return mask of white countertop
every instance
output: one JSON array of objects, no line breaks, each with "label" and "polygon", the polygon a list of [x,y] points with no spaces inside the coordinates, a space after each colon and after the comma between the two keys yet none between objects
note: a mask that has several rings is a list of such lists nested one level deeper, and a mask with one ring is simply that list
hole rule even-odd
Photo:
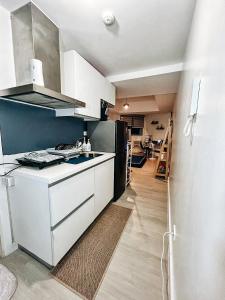
[{"label": "white countertop", "polygon": [[97,152],[102,154],[104,154],[100,156],[78,164],[63,163],[45,168],[41,170],[35,168],[29,167],[22,167],[14,171],[13,171],[12,175],[15,176],[23,176],[33,178],[36,180],[44,182],[50,185],[65,178],[85,170],[112,158],[115,157],[115,153],[105,153]]}]

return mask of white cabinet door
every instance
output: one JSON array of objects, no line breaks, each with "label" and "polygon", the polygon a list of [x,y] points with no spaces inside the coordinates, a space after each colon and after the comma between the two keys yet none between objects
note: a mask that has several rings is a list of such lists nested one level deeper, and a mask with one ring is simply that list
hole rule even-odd
[{"label": "white cabinet door", "polygon": [[75,61],[75,98],[79,100],[83,99],[82,101],[86,102],[86,108],[76,108],[75,113],[92,117],[96,118],[100,118],[100,101],[99,86],[100,84],[99,79],[100,75],[97,70],[93,67],[84,59],[77,53],[75,51],[74,55]]},{"label": "white cabinet door", "polygon": [[105,91],[104,97],[103,99],[109,103],[113,105],[115,105],[116,91],[116,90],[115,86],[111,84],[108,80],[109,79],[104,78],[105,80],[105,86],[104,93]]},{"label": "white cabinet door", "polygon": [[87,107],[83,108],[67,109],[57,110],[56,115],[59,116],[68,116],[70,115],[85,116],[97,119],[101,118],[100,117],[100,92],[101,79],[100,81],[101,74],[74,50],[64,52],[63,58],[62,69],[62,93],[78,100],[84,101]]},{"label": "white cabinet door", "polygon": [[52,265],[52,246],[51,242],[50,219],[49,209],[48,190],[48,186],[47,184],[31,178],[15,175],[15,186],[9,188],[9,199],[11,208],[13,232],[14,236],[14,241],[50,265]]},{"label": "white cabinet door", "polygon": [[86,108],[60,109],[56,110],[56,116],[71,116],[84,117],[85,120],[90,118],[95,119],[100,119],[100,100],[102,99],[115,106],[115,87],[111,83],[73,49],[64,53],[62,57],[61,74],[62,89],[62,93],[78,100],[84,101],[86,104]]},{"label": "white cabinet door", "polygon": [[108,203],[112,200],[114,192],[114,159],[105,162],[99,165],[94,168],[95,170],[95,217],[103,210]]}]

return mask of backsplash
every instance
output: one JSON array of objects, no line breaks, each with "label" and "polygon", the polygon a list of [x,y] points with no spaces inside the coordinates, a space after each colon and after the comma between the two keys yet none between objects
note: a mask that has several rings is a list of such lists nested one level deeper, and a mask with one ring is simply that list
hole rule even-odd
[{"label": "backsplash", "polygon": [[44,149],[50,147],[52,147],[60,143],[71,143],[83,136],[84,121],[80,119],[72,117],[62,117],[56,118],[54,110],[44,109],[37,107],[26,105],[4,100],[0,100],[0,126],[2,141],[3,154],[7,155]]}]

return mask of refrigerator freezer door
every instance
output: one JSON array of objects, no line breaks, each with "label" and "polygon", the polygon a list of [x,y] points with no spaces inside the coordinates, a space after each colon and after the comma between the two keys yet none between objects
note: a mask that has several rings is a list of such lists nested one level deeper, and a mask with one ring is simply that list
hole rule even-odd
[{"label": "refrigerator freezer door", "polygon": [[115,134],[116,144],[115,149],[116,153],[115,162],[115,170],[114,175],[115,173],[114,188],[114,201],[116,201],[122,195],[125,190],[126,184],[126,171],[127,165],[126,167],[127,161],[127,140],[128,136],[127,123],[123,121],[116,121],[116,130]]},{"label": "refrigerator freezer door", "polygon": [[116,153],[121,153],[126,151],[127,149],[127,138],[128,136],[127,123],[123,121],[117,121],[115,122],[116,126],[115,137],[116,141],[115,150]]},{"label": "refrigerator freezer door", "polygon": [[115,122],[111,121],[101,121],[99,122],[88,122],[88,135],[90,138],[92,146],[92,150],[95,151],[105,152],[114,153],[115,151],[115,142],[116,144],[115,137],[115,133],[116,127]]}]

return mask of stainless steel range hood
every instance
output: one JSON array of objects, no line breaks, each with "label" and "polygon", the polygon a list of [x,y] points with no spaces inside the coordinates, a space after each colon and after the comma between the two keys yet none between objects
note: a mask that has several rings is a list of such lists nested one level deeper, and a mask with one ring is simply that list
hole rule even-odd
[{"label": "stainless steel range hood", "polygon": [[[81,101],[74,99],[60,93],[61,92],[60,73],[60,62],[59,39],[59,31],[55,24],[31,2],[11,13],[11,18],[13,42],[16,80],[17,86],[0,91],[0,97],[10,100],[14,100],[39,106],[57,109],[80,107],[85,107],[85,103]],[[43,67],[43,74],[45,87],[33,84],[32,79],[30,63],[31,59],[38,59],[42,61]]]},{"label": "stainless steel range hood", "polygon": [[28,84],[26,85],[19,86],[0,91],[0,97],[5,98],[9,100],[13,100],[31,104],[50,108],[57,109],[70,108],[81,107],[85,107],[85,103],[62,94],[38,85],[32,84]]}]

